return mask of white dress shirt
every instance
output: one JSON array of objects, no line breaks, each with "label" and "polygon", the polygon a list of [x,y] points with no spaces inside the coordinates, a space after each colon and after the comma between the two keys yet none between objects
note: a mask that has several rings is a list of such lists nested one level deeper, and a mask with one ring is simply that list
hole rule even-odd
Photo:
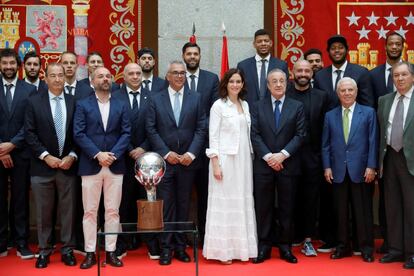
[{"label": "white dress shirt", "polygon": [[64,89],[66,94],[69,94],[69,92],[67,88],[67,86],[73,87],[72,88],[72,92],[71,92],[72,94],[70,95],[75,95],[75,91],[77,83],[77,80],[76,80],[71,84],[70,84],[65,81],[64,85]]},{"label": "white dress shirt", "polygon": [[[398,92],[397,92],[394,98],[390,111],[388,119],[388,124],[386,132],[387,142],[388,145],[390,145],[391,134],[392,124],[393,121],[396,108],[399,98],[402,95]],[[403,120],[403,127],[405,127],[405,124],[408,111],[411,98],[413,93],[414,87],[413,85],[410,90],[404,95],[403,103],[404,107]]]},{"label": "white dress shirt", "polygon": [[11,92],[12,99],[14,98],[14,94],[17,82],[17,77],[11,82],[7,82],[4,78],[2,79],[4,88],[3,86],[4,95],[6,95],[6,85],[10,84],[14,84],[13,85],[10,90]]},{"label": "white dress shirt", "polygon": [[103,125],[105,132],[106,130],[109,116],[110,108],[110,100],[111,96],[109,93],[109,97],[107,102],[104,102],[100,101],[99,97],[95,93],[98,104],[99,109]]},{"label": "white dress shirt", "polygon": [[265,64],[265,68],[266,76],[268,73],[269,63],[271,55],[270,54],[264,58],[260,57],[257,53],[255,56],[258,80],[259,88],[260,86],[261,79],[260,81],[261,74],[262,60],[263,59],[265,59],[266,60]]},{"label": "white dress shirt", "polygon": [[142,86],[146,87],[145,86],[144,81],[147,80],[149,80],[148,86],[148,90],[152,91],[153,77],[153,75],[152,75],[147,79],[143,78],[142,81]]},{"label": "white dress shirt", "polygon": [[189,89],[190,87],[191,89],[191,77],[189,76],[193,75],[195,76],[194,81],[195,79],[195,90],[197,91],[199,76],[200,72],[199,67],[194,74],[191,73],[187,71],[186,74],[187,81]]},{"label": "white dress shirt", "polygon": [[133,102],[134,96],[129,92],[138,92],[138,95],[136,97],[138,104],[138,109],[140,106],[141,88],[141,85],[136,91],[131,89],[129,86],[126,86],[127,93],[129,98],[131,109],[133,106]]},{"label": "white dress shirt", "polygon": [[333,64],[332,67],[332,86],[334,90],[335,88],[336,81],[337,75],[336,70],[341,70],[341,75],[340,73],[341,80],[344,76],[344,73],[346,69],[347,65],[348,62],[346,60],[345,62],[340,68],[336,68]]}]

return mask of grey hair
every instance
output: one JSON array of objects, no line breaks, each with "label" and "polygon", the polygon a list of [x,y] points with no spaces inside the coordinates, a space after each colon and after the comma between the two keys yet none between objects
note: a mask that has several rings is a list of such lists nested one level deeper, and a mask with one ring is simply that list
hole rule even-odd
[{"label": "grey hair", "polygon": [[282,74],[284,77],[285,81],[287,81],[287,77],[286,73],[283,70],[276,68],[274,69],[273,69],[268,73],[267,77],[267,81],[269,81],[269,76],[274,73],[282,73]]},{"label": "grey hair", "polygon": [[406,61],[401,61],[397,63],[392,66],[391,74],[397,67],[399,67],[403,65],[407,65],[408,69],[408,70],[412,76],[413,74],[414,76],[414,69],[412,64]]},{"label": "grey hair", "polygon": [[348,81],[349,83],[350,81],[352,85],[357,91],[358,89],[357,84],[355,80],[352,78],[348,77],[344,77],[340,79],[337,84],[336,92],[339,92],[339,87],[340,89],[341,84]]}]

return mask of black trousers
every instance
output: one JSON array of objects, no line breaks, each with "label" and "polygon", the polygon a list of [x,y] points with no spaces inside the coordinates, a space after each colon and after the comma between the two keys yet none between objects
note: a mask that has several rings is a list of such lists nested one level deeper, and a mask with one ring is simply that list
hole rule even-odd
[{"label": "black trousers", "polygon": [[[163,217],[165,222],[188,221],[189,215],[189,210],[191,198],[191,191],[195,176],[196,170],[190,170],[180,165],[173,165],[167,164],[166,172],[161,182],[157,187],[157,197],[164,200],[163,207]],[[186,241],[185,234],[179,233],[172,234],[161,234],[161,248],[164,250],[184,250],[186,246]]]},{"label": "black trousers", "polygon": [[336,216],[337,234],[338,247],[346,248],[350,249],[349,230],[349,209],[351,209],[356,231],[358,238],[358,246],[363,253],[369,254],[373,254],[374,246],[373,223],[372,198],[374,187],[374,183],[356,183],[352,182],[347,172],[343,183],[333,183],[333,205]]},{"label": "black trousers", "polygon": [[[12,153],[11,156],[14,164],[14,168],[6,169],[1,162],[0,165],[0,251],[4,251],[7,247],[9,217],[10,215],[10,225],[11,235],[14,239],[16,245],[26,245],[29,235],[29,193],[30,183],[29,172],[30,160],[22,157],[20,153]],[[9,178],[10,180],[10,210],[8,204]]]},{"label": "black trousers", "polygon": [[196,171],[195,181],[195,185],[197,196],[197,224],[199,232],[200,238],[199,240],[203,242],[205,233],[206,215],[207,210],[208,190],[208,183],[209,163],[210,160],[207,156],[202,157],[202,167]]},{"label": "black trousers", "polygon": [[397,152],[388,146],[384,161],[384,166],[383,170],[384,184],[385,206],[386,213],[389,253],[396,254],[405,254],[407,257],[414,256],[414,176],[409,173],[406,160],[403,151]]},{"label": "black trousers", "polygon": [[[254,174],[254,196],[257,227],[258,243],[259,243],[258,247],[259,251],[270,251],[272,244],[272,228],[274,216],[278,217],[278,236],[277,240],[279,245],[279,249],[284,251],[289,249],[293,238],[293,221],[295,201],[296,185],[297,180],[295,176],[286,176],[276,172],[266,174]],[[275,199],[275,189],[277,189],[277,199],[278,203],[277,214],[274,213]]]}]

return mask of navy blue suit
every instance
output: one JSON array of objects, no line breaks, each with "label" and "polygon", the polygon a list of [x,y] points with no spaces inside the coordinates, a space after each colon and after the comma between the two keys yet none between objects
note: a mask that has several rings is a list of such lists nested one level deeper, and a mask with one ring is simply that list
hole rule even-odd
[{"label": "navy blue suit", "polygon": [[[357,84],[358,89],[357,102],[360,104],[373,107],[375,102],[374,93],[372,89],[371,82],[368,70],[360,65],[354,64],[348,62],[348,63],[342,77],[349,77],[355,80]],[[328,66],[316,73],[314,80],[314,87],[325,91],[329,93],[330,99],[330,110],[339,105],[339,102],[336,91],[335,92],[333,87],[332,72],[332,66]]]},{"label": "navy blue suit", "polygon": [[168,87],[168,82],[165,80],[161,78],[154,76],[153,76],[151,89],[151,93],[156,93],[165,89]]},{"label": "navy blue suit", "polygon": [[[164,157],[168,152],[172,151],[180,155],[190,152],[195,155],[195,159],[188,167],[178,164],[172,165],[167,162],[166,174],[158,187],[158,194],[164,201],[164,221],[184,221],[188,220],[191,195],[191,188],[194,181],[196,169],[199,169],[202,163],[200,156],[204,154],[203,150],[205,146],[206,126],[204,110],[202,108],[199,95],[185,87],[178,127],[175,121],[172,107],[167,89],[161,91],[152,97],[152,101],[148,111],[146,124],[147,136],[151,144],[152,150]],[[174,234],[175,242],[172,234],[167,234],[162,236],[162,248],[165,250],[184,250],[186,245],[185,242],[185,236],[181,234]]]},{"label": "navy blue suit", "polygon": [[[241,70],[245,77],[245,85],[247,92],[247,97],[246,99],[249,104],[250,108],[251,108],[253,104],[260,99],[260,92],[258,78],[256,63],[255,57],[253,56],[242,61],[237,64],[237,68]],[[270,57],[267,73],[276,68],[283,70],[286,74],[287,78],[289,78],[289,72],[288,67],[286,62],[274,57]],[[270,94],[269,93],[268,89],[266,94]]]},{"label": "navy blue suit", "polygon": [[9,216],[8,207],[8,178],[10,177],[11,184],[10,215],[10,220],[11,236],[14,238],[17,245],[25,245],[29,236],[29,199],[28,195],[29,185],[29,176],[30,152],[25,141],[24,134],[24,118],[29,96],[36,94],[36,87],[21,80],[17,80],[10,113],[7,107],[6,102],[5,89],[2,77],[0,76],[0,143],[9,142],[13,143],[17,147],[9,153],[14,163],[14,168],[6,168],[0,162],[0,252],[6,251],[7,241],[7,233]]},{"label": "navy blue suit", "polygon": [[[270,254],[272,239],[272,224],[275,217],[274,211],[275,201],[275,189],[277,186],[278,194],[278,216],[280,228],[280,234],[278,238],[279,244],[279,249],[283,252],[289,250],[292,241],[293,225],[293,215],[296,186],[296,178],[300,173],[300,159],[297,153],[303,142],[306,133],[304,108],[302,103],[291,98],[285,97],[281,112],[279,127],[276,129],[271,97],[269,95],[254,104],[251,110],[252,125],[251,136],[252,144],[255,154],[253,165],[254,179],[254,192],[258,239],[259,244],[258,246],[259,252],[265,252],[265,254]],[[269,153],[278,153],[284,149],[291,155],[283,163],[284,169],[278,172],[272,169],[262,158]]]},{"label": "navy blue suit", "polygon": [[110,97],[110,111],[106,130],[104,130],[100,112],[95,93],[88,97],[77,102],[74,119],[74,139],[81,150],[79,161],[79,169],[78,173],[80,176],[97,174],[101,168],[98,161],[95,157],[100,151],[106,151],[114,153],[117,160],[113,162],[109,168],[113,174],[123,174],[125,171],[125,154],[129,145],[131,128],[128,113],[128,106],[117,98]]},{"label": "navy blue suit", "polygon": [[331,168],[333,177],[333,195],[334,209],[336,213],[338,246],[349,249],[347,229],[348,229],[348,199],[352,200],[353,212],[353,216],[355,220],[358,239],[360,249],[365,253],[369,254],[373,254],[373,237],[372,196],[373,188],[372,184],[364,184],[364,176],[366,168],[370,168],[374,169],[378,167],[378,128],[376,114],[374,108],[356,104],[353,112],[351,125],[347,144],[345,141],[342,123],[342,106],[337,107],[326,114],[324,124],[322,140],[322,159],[324,168]]}]

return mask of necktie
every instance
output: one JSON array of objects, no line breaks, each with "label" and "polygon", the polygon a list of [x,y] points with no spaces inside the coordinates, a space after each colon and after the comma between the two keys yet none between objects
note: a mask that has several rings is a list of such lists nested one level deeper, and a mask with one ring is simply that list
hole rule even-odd
[{"label": "necktie", "polygon": [[148,90],[149,90],[149,86],[150,80],[143,80],[144,84],[144,88]]},{"label": "necktie", "polygon": [[138,110],[139,106],[138,108],[138,102],[137,97],[139,94],[139,92],[134,91],[130,91],[132,92],[128,92],[133,96],[132,109],[133,110],[135,111]]},{"label": "necktie", "polygon": [[193,75],[190,75],[191,80],[190,87],[191,90],[196,91],[195,77],[197,76]]},{"label": "necktie", "polygon": [[264,98],[266,94],[266,59],[263,59],[261,60],[262,64],[260,74],[260,87],[259,85],[260,93],[260,98]]},{"label": "necktie", "polygon": [[405,96],[401,95],[398,100],[392,123],[390,144],[393,149],[398,152],[402,149],[403,145],[403,126],[404,106],[403,101],[404,97]]},{"label": "necktie", "polygon": [[392,79],[392,74],[391,69],[393,68],[390,68],[388,69],[389,73],[387,83],[387,91],[388,93],[392,93],[394,89],[393,78]]},{"label": "necktie", "polygon": [[72,92],[73,94],[72,90],[73,92],[73,87],[69,85],[66,86],[66,87],[68,94],[73,95]]},{"label": "necktie", "polygon": [[276,130],[277,130],[279,126],[280,116],[281,115],[280,111],[279,106],[281,103],[281,101],[277,100],[273,103],[275,103],[274,112],[275,124]]},{"label": "necktie", "polygon": [[342,119],[343,126],[343,128],[345,143],[349,142],[348,141],[349,135],[349,115],[350,109],[346,108],[344,111],[343,120]]},{"label": "necktie", "polygon": [[181,93],[177,92],[174,95],[174,105],[173,110],[174,116],[176,123],[177,127],[179,123],[180,112],[181,110],[180,102],[179,98],[180,94]]},{"label": "necktie", "polygon": [[12,98],[11,89],[13,86],[13,84],[7,84],[5,85],[6,89],[6,99],[7,107],[9,112],[11,111],[12,103]]},{"label": "necktie", "polygon": [[52,99],[56,101],[56,102],[54,118],[54,122],[57,138],[58,138],[59,154],[61,156],[63,152],[64,142],[64,135],[63,116],[61,102],[62,98],[57,96]]},{"label": "necktie", "polygon": [[337,89],[337,85],[339,81],[341,78],[341,72],[343,71],[338,69],[334,72],[338,75],[337,76],[335,82],[334,91],[335,93]]}]

